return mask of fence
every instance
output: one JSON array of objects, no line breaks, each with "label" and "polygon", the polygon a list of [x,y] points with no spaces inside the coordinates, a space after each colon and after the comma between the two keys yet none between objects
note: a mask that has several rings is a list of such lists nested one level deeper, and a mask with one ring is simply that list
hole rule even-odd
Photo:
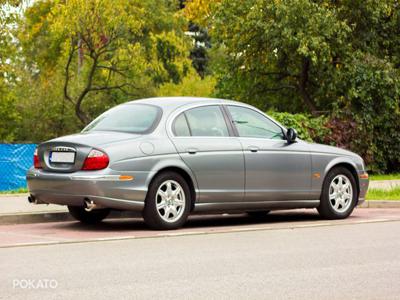
[{"label": "fence", "polygon": [[0,144],[0,191],[5,191],[14,190],[26,187],[26,171],[32,166],[33,162],[33,155],[36,145],[34,144]]}]

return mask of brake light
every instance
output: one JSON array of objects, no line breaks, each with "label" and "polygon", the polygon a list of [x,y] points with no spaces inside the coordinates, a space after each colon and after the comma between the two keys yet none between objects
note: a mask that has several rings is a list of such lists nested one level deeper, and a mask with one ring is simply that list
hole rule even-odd
[{"label": "brake light", "polygon": [[97,150],[92,149],[86,158],[82,167],[82,170],[99,170],[103,169],[107,167],[109,163],[109,157],[104,152]]},{"label": "brake light", "polygon": [[41,164],[39,160],[38,154],[38,150],[36,149],[35,148],[33,159],[34,168],[38,169],[42,168]]}]

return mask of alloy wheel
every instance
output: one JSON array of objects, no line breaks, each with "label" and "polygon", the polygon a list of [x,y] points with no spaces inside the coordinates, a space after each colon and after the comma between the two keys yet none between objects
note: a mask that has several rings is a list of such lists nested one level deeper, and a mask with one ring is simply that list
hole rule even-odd
[{"label": "alloy wheel", "polygon": [[348,209],[352,202],[353,194],[353,189],[352,184],[349,178],[343,174],[339,174],[332,180],[329,189],[329,201],[332,207],[336,212],[341,213],[345,212]]},{"label": "alloy wheel", "polygon": [[159,215],[163,220],[167,222],[172,223],[178,220],[182,215],[185,209],[185,194],[183,189],[181,185],[177,181],[171,180],[167,180],[162,183],[159,187],[156,194],[156,205],[157,211]]}]

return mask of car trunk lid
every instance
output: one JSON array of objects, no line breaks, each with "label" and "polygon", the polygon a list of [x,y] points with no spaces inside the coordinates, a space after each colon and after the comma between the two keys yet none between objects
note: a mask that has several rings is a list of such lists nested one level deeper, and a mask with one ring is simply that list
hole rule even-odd
[{"label": "car trunk lid", "polygon": [[65,173],[81,170],[86,158],[92,149],[97,149],[103,151],[103,148],[108,144],[112,143],[140,137],[141,135],[117,132],[90,132],[86,133],[76,134],[54,139],[47,142],[43,143],[38,146],[38,156],[43,170],[47,171]]}]

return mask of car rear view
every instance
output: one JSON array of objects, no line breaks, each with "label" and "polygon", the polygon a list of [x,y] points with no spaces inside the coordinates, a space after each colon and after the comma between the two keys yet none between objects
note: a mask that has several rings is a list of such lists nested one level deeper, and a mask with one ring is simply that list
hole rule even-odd
[{"label": "car rear view", "polygon": [[[71,210],[84,210],[88,212],[94,209],[98,212],[103,211],[103,215],[109,208],[118,209],[142,209],[144,205],[145,192],[144,188],[147,176],[146,172],[134,172],[120,167],[120,162],[134,156],[137,142],[153,130],[157,125],[161,116],[161,109],[155,106],[135,104],[128,104],[118,106],[101,115],[86,127],[81,133],[51,140],[38,145],[33,157],[34,165],[27,173],[27,178],[30,195],[29,200],[35,203],[50,203],[68,205],[72,214],[75,215]],[[120,151],[132,148],[132,151]]]}]

